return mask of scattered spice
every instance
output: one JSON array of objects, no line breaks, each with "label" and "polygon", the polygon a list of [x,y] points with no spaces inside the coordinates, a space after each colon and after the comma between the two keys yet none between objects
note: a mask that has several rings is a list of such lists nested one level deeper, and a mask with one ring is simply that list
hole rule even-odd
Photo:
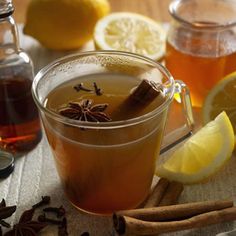
[{"label": "scattered spice", "polygon": [[96,95],[98,95],[98,96],[102,95],[102,91],[101,88],[98,87],[96,82],[93,83]]},{"label": "scattered spice", "polygon": [[11,216],[16,210],[16,206],[8,206],[0,208],[0,220],[5,219]]},{"label": "scattered spice", "polygon": [[47,218],[45,214],[40,215],[38,216],[38,220],[39,222],[43,222],[52,224],[57,225],[62,225],[62,221],[61,220],[57,220],[49,218]]},{"label": "scattered spice", "polygon": [[221,200],[217,201],[208,201],[188,203],[173,205],[165,206],[161,206],[148,208],[144,208],[128,210],[120,211],[116,213],[117,217],[122,216],[122,215],[127,216],[138,219],[148,221],[167,221],[174,220],[183,219],[207,212],[218,210],[229,208],[233,206],[233,201],[231,200]]},{"label": "scattered spice", "polygon": [[10,228],[10,224],[3,220],[11,216],[16,210],[16,206],[8,206],[7,208],[5,200],[3,198],[2,201],[0,203],[0,236],[2,236],[2,230],[1,226],[8,228]]},{"label": "scattered spice", "polygon": [[33,205],[32,208],[35,209],[48,204],[50,203],[50,197],[48,196],[42,196],[42,200],[39,202]]},{"label": "scattered spice", "polygon": [[130,217],[126,216],[120,217],[116,223],[116,229],[119,235],[127,234],[127,235],[131,234],[140,235],[153,235],[184,230],[188,229],[199,228],[211,225],[225,222],[234,221],[236,220],[236,207],[231,207],[225,209],[207,212],[186,219],[174,221],[159,222],[155,222],[145,221]]},{"label": "scattered spice", "polygon": [[171,232],[181,230],[207,226],[208,225],[235,220],[236,220],[236,207],[233,207],[233,200],[226,200],[224,201],[211,201],[191,203],[181,204],[177,205],[163,206],[151,208],[138,209],[123,211],[122,215],[119,213],[113,215],[113,219],[114,227],[119,235],[127,234],[148,235],[158,234]]},{"label": "scattered spice", "polygon": [[29,210],[24,211],[20,218],[19,222],[13,226],[13,229],[5,233],[4,236],[20,236],[24,235],[31,236],[37,236],[38,232],[40,231],[48,225],[47,223],[43,222],[34,221],[33,218],[34,213],[35,209],[33,208],[32,208]]},{"label": "scattered spice", "polygon": [[59,110],[59,114],[60,114],[71,119],[83,121],[98,122],[102,122],[111,121],[111,118],[105,113],[104,112],[109,104],[99,104],[93,105],[92,106],[93,102],[91,99],[85,99],[79,102],[70,102],[67,107],[63,108],[64,109]]},{"label": "scattered spice", "polygon": [[0,208],[0,224],[5,227],[9,227],[7,226],[10,225],[3,220],[11,216],[16,210],[16,206],[4,206],[4,204],[2,204]]},{"label": "scattered spice", "polygon": [[74,88],[77,92],[82,91],[90,92],[93,90],[84,87],[83,84],[84,83],[81,83],[75,86],[74,87]]},{"label": "scattered spice", "polygon": [[58,226],[58,236],[67,236],[68,235],[67,228],[67,219],[64,217],[62,221],[61,225]]},{"label": "scattered spice", "polygon": [[3,220],[0,220],[0,225],[4,227],[9,228],[11,227],[10,224]]},{"label": "scattered spice", "polygon": [[[1,219],[0,217],[0,228],[1,230],[1,226],[8,228],[10,228],[10,224],[3,220],[4,219],[9,217],[4,217],[3,215]],[[0,211],[1,213],[1,209],[5,208],[6,207],[6,203],[4,199],[3,198],[1,202],[0,203]],[[13,211],[12,215],[14,213]],[[13,209],[15,209],[14,207]],[[5,209],[4,211],[6,211]]]},{"label": "scattered spice", "polygon": [[161,200],[159,204],[159,206],[162,206],[173,205],[177,203],[179,197],[184,189],[184,188],[183,184],[175,181],[171,181],[168,186],[165,192],[164,196]]},{"label": "scattered spice", "polygon": [[58,218],[62,217],[64,216],[66,212],[64,208],[63,207],[63,206],[58,207],[60,208],[54,207],[48,207],[43,209],[44,212],[50,212],[55,213]]},{"label": "scattered spice", "polygon": [[62,206],[58,207],[47,207],[42,210],[45,212],[51,212],[56,213],[57,218],[62,218],[62,220],[58,220],[49,218],[44,214],[38,216],[38,220],[33,220],[35,209],[45,205],[49,204],[51,200],[49,196],[42,196],[41,201],[33,205],[32,208],[23,212],[18,223],[14,225],[12,229],[8,231],[3,235],[1,225],[10,228],[10,224],[2,220],[9,217],[16,211],[16,206],[6,206],[6,203],[4,199],[0,202],[0,236],[37,236],[40,231],[50,224],[58,225],[58,236],[68,236],[67,227],[67,220],[65,216],[66,211]]},{"label": "scattered spice", "polygon": [[169,184],[171,182],[164,178],[160,178],[159,180],[146,200],[144,206],[144,208],[155,207],[153,206],[158,206],[163,198],[165,198],[165,193],[167,189]]},{"label": "scattered spice", "polygon": [[5,199],[1,199],[3,200],[0,202],[0,208],[5,207],[6,207],[6,204]]},{"label": "scattered spice", "polygon": [[80,235],[83,236],[88,236],[91,235],[87,232],[84,232]]}]

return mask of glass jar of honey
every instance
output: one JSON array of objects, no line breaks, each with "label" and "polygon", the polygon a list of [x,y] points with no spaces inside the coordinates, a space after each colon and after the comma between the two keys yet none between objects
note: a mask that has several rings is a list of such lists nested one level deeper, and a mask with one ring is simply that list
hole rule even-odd
[{"label": "glass jar of honey", "polygon": [[193,106],[197,107],[201,107],[208,92],[214,85],[226,75],[236,70],[236,1],[208,0],[175,0],[170,4],[169,11],[172,17],[172,21],[168,33],[166,49],[166,66],[175,78],[184,81],[190,89]]}]

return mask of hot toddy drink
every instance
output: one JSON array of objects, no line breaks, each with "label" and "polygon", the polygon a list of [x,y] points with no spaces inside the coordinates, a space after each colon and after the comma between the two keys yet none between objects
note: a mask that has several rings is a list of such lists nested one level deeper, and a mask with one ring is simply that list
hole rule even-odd
[{"label": "hot toddy drink", "polygon": [[[82,76],[61,84],[50,92],[43,103],[45,107],[63,118],[64,122],[60,123],[48,116],[43,119],[48,140],[53,152],[58,170],[67,196],[74,205],[83,210],[96,213],[112,213],[113,211],[135,207],[145,199],[149,191],[155,169],[156,162],[159,152],[167,110],[156,116],[146,116],[166,101],[164,92],[160,84],[141,80],[135,77],[119,74],[102,73]],[[72,125],[68,125],[68,121],[72,121]],[[128,122],[133,119],[133,123]]]}]

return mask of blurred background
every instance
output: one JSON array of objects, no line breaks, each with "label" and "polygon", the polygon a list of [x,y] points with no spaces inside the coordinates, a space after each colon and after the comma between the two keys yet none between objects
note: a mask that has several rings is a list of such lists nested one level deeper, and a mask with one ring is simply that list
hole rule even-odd
[{"label": "blurred background", "polygon": [[[111,8],[112,11],[128,11],[140,13],[146,15],[147,15],[152,18],[159,21],[169,21],[170,17],[168,11],[168,6],[171,1],[172,0],[118,0],[120,1],[114,0],[110,0]],[[15,11],[14,16],[15,20],[19,23],[24,23],[25,21],[25,15],[28,3],[31,1],[29,0],[13,0],[13,2],[15,6]]]}]

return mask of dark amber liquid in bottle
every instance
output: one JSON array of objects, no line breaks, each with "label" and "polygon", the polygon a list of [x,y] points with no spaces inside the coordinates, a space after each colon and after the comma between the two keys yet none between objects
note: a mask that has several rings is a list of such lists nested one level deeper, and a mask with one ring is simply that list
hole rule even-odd
[{"label": "dark amber liquid in bottle", "polygon": [[15,77],[5,79],[0,77],[0,148],[11,152],[15,154],[19,154],[27,152],[34,148],[40,140],[42,135],[41,133],[40,124],[37,107],[34,103],[31,93],[31,89],[32,81],[28,78],[20,76],[13,76]]},{"label": "dark amber liquid in bottle", "polygon": [[30,58],[28,56],[20,47],[18,38],[17,27],[12,16],[11,16],[14,10],[11,0],[0,0],[1,5],[0,10],[0,150],[12,152],[16,156],[21,155],[33,149],[40,140],[42,135],[40,127],[40,123],[37,109],[31,94],[31,89],[33,74],[33,65]]}]

